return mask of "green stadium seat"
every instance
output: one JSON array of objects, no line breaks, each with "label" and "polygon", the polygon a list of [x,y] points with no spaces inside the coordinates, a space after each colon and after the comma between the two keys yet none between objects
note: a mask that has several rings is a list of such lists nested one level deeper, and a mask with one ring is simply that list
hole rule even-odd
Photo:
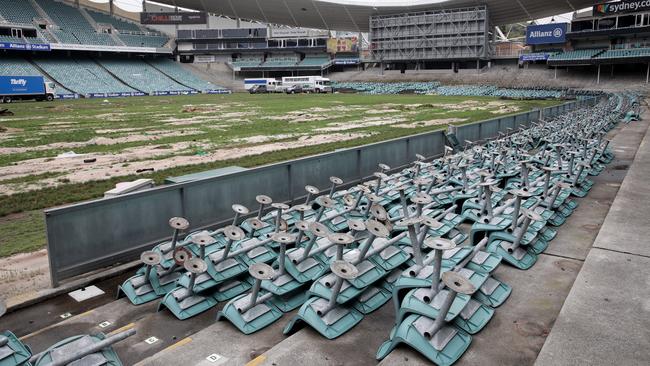
[{"label": "green stadium seat", "polygon": [[199,91],[205,92],[211,90],[224,90],[225,88],[203,80],[198,77],[190,71],[185,69],[180,65],[178,63],[166,58],[157,58],[149,62],[150,64],[165,74],[187,86]]}]

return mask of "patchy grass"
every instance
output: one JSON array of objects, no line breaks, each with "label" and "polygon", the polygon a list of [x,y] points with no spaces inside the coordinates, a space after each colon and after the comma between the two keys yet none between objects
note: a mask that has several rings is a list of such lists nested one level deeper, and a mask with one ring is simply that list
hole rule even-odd
[{"label": "patchy grass", "polygon": [[[347,94],[323,95],[259,95],[235,94],[111,99],[106,104],[100,99],[64,101],[52,103],[17,103],[10,106],[15,116],[0,118],[0,197],[0,257],[40,249],[44,244],[44,227],[41,209],[100,197],[118,182],[142,178],[151,178],[161,185],[165,178],[233,165],[252,167],[444,128],[446,125],[426,126],[422,122],[433,120],[463,120],[454,124],[468,123],[557,104],[559,101],[515,101],[484,97],[451,97],[416,95],[370,95]],[[289,147],[298,137],[327,134],[319,129],[345,125],[344,134],[361,133],[363,137],[350,140],[292,148],[225,160],[215,158],[200,164],[175,166],[141,174],[134,173],[137,162],[153,163],[176,156],[206,156],[219,150],[237,147],[254,147],[268,142],[252,142],[245,139],[257,136],[275,136],[272,141],[286,143]],[[60,162],[55,156],[68,151],[99,157],[128,157],[114,164],[96,180],[78,181],[74,176],[79,170],[99,168],[97,164],[66,169],[59,167],[50,169],[48,164]],[[378,125],[363,125],[372,116],[387,123]],[[126,153],[135,149],[146,149],[143,153],[135,157]],[[14,193],[2,195],[3,187]],[[185,144],[183,148],[173,150],[177,144]],[[296,118],[291,120],[283,119],[287,114]],[[25,167],[19,174],[14,169]],[[401,128],[405,123],[413,128]]]},{"label": "patchy grass", "polygon": [[31,252],[39,250],[45,247],[45,225],[43,213],[40,211],[31,211],[23,213],[10,215],[0,218],[0,257],[5,257],[20,253]]}]

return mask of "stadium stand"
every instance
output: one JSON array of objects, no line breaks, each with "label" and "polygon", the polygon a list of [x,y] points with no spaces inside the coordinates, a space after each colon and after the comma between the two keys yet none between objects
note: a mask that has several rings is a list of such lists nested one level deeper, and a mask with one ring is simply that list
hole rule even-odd
[{"label": "stadium stand", "polygon": [[33,59],[36,64],[61,84],[68,88],[80,94],[85,95],[93,93],[111,93],[136,92],[136,90],[122,83],[111,75],[104,69],[91,59],[84,58],[74,59],[68,59],[47,57],[49,58],[45,58]]},{"label": "stadium stand", "polygon": [[325,67],[331,62],[330,57],[326,54],[315,54],[313,55],[306,55],[304,59],[298,63],[298,67]]},{"label": "stadium stand", "polygon": [[157,35],[152,36],[146,35],[124,34],[119,34],[119,38],[123,41],[126,46],[137,47],[157,47],[155,48],[163,47],[169,40],[169,38],[165,36]]},{"label": "stadium stand", "polygon": [[178,83],[149,64],[142,60],[136,59],[125,60],[123,59],[110,58],[108,59],[101,59],[97,61],[116,77],[126,84],[138,90],[151,94],[155,92],[168,91],[191,91],[193,90]]},{"label": "stadium stand", "polygon": [[[3,56],[0,60],[0,75],[30,76],[44,76],[49,81],[53,81],[45,75],[28,61],[22,58],[6,57]],[[72,92],[63,87],[60,83],[57,83],[57,94],[71,94]]]},{"label": "stadium stand", "polygon": [[246,55],[233,60],[230,64],[234,67],[245,68],[258,67],[263,61],[263,55]]},{"label": "stadium stand", "polygon": [[622,49],[608,50],[603,53],[596,56],[595,59],[624,59],[635,58],[650,57],[650,48],[632,48],[628,49]]},{"label": "stadium stand", "polygon": [[0,15],[7,21],[12,23],[32,25],[34,18],[40,18],[40,16],[29,1],[23,0],[24,1],[8,0],[0,0]]},{"label": "stadium stand", "polygon": [[92,18],[95,22],[104,24],[108,24],[112,25],[115,29],[119,31],[138,32],[142,32],[139,26],[131,22],[119,19],[108,14],[86,9],[87,12]]},{"label": "stadium stand", "polygon": [[606,50],[600,49],[584,49],[580,50],[569,51],[552,55],[549,57],[549,61],[572,61],[589,60],[593,58]]},{"label": "stadium stand", "polygon": [[60,28],[51,30],[61,43],[74,44],[102,45],[107,46],[119,46],[110,35],[96,32],[92,26],[83,15],[80,10],[65,4],[51,0],[34,0]]},{"label": "stadium stand", "polygon": [[276,68],[289,67],[297,66],[296,65],[299,61],[299,56],[294,53],[292,54],[285,54],[269,55],[266,60],[261,66],[264,67],[272,67]]},{"label": "stadium stand", "polygon": [[223,90],[224,88],[201,79],[172,60],[165,58],[157,58],[148,62],[157,69],[174,80],[193,89],[203,92],[213,90]]}]

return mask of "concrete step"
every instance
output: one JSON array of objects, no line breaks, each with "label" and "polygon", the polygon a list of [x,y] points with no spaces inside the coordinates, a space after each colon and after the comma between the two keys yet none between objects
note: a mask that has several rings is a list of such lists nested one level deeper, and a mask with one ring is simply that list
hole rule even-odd
[{"label": "concrete step", "polygon": [[394,323],[394,310],[390,302],[373,313],[368,315],[351,330],[340,337],[333,340],[328,340],[310,327],[306,326],[273,347],[258,358],[259,365],[311,365],[315,366],[324,365],[376,365],[375,352],[388,335]]},{"label": "concrete step", "polygon": [[[553,365],[567,365],[579,363],[594,365],[650,365],[650,353],[647,348],[650,343],[650,251],[646,241],[650,233],[650,190],[647,183],[650,178],[650,138],[647,120],[629,124],[627,130],[640,130],[635,137],[643,139],[628,172],[570,293],[535,364],[540,366]],[[630,145],[614,144],[617,154],[631,155],[635,149]]]},{"label": "concrete step", "polygon": [[286,338],[282,333],[282,328],[294,313],[288,313],[274,323],[258,332],[246,336],[229,322],[225,320],[216,322],[214,317],[206,318],[203,324],[205,328],[194,334],[179,340],[162,351],[148,357],[137,363],[138,366],[177,365],[243,365],[254,360],[261,354]]}]

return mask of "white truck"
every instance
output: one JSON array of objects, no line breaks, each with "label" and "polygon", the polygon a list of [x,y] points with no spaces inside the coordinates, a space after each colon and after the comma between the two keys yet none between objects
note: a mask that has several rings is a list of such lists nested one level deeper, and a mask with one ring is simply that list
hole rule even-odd
[{"label": "white truck", "polygon": [[282,85],[282,81],[272,78],[248,78],[244,80],[245,91],[250,91],[253,87],[258,86],[266,86],[266,92],[274,93],[275,92],[283,92],[284,90]]},{"label": "white truck", "polygon": [[330,79],[319,76],[299,76],[295,77],[282,77],[282,87],[287,88],[294,85],[298,85],[301,86],[303,92],[326,93],[330,93],[333,91],[331,85]]}]

